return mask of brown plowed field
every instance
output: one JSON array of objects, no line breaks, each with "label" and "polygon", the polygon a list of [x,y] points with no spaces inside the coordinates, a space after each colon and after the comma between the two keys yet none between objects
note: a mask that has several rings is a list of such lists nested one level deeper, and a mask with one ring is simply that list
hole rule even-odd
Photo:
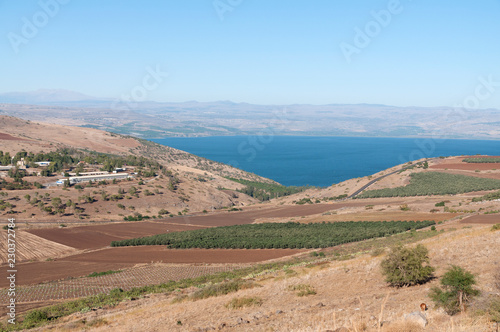
[{"label": "brown plowed field", "polygon": [[362,212],[358,213],[354,213],[320,216],[313,218],[307,218],[297,221],[306,223],[313,222],[324,222],[322,221],[331,222],[358,221],[419,221],[432,220],[436,222],[448,220],[460,214],[456,213],[436,213],[414,212]]},{"label": "brown plowed field", "polygon": [[350,202],[345,203],[285,206],[257,209],[240,212],[228,212],[197,216],[186,216],[166,219],[162,221],[152,222],[139,222],[117,223],[102,225],[83,226],[68,228],[55,228],[37,229],[29,230],[29,232],[45,239],[78,249],[93,249],[102,248],[110,245],[111,241],[154,235],[169,232],[174,232],[190,230],[208,227],[248,224],[252,223],[258,218],[287,217],[293,217],[304,216],[321,213],[331,210],[349,206],[364,206],[366,203]]},{"label": "brown plowed field", "polygon": [[439,161],[439,163],[435,165],[431,165],[429,168],[433,169],[437,169],[464,170],[472,171],[479,170],[487,170],[500,169],[500,163],[467,163],[462,161],[463,159],[468,158],[480,157],[483,158],[500,158],[496,156],[465,156],[461,157],[457,157],[443,160]]},{"label": "brown plowed field", "polygon": [[354,207],[365,206],[367,203],[355,202],[344,202],[346,203],[324,204],[302,205],[285,205],[277,207],[256,209],[240,212],[231,212],[219,214],[208,215],[177,218],[175,220],[181,220],[189,224],[212,227],[219,226],[225,226],[247,224],[253,223],[256,219],[263,218],[297,217],[317,214],[332,210],[339,209],[343,207]]},{"label": "brown plowed field", "polygon": [[495,224],[500,223],[500,214],[491,214],[487,215],[481,214],[483,215],[475,215],[468,218],[466,218],[460,221],[460,223],[471,224]]},{"label": "brown plowed field", "polygon": [[170,224],[163,222],[133,222],[131,223],[119,223],[102,225],[74,227],[70,228],[55,228],[37,229],[29,230],[28,232],[48,240],[62,244],[71,247],[79,249],[95,249],[109,246],[112,241],[147,236],[169,232],[175,232],[188,230],[199,229],[200,227],[178,224]]},{"label": "brown plowed field", "polygon": [[472,163],[459,162],[455,163],[443,164],[433,165],[428,168],[435,169],[447,169],[475,171],[476,170],[489,170],[500,169],[500,163]]},{"label": "brown plowed field", "polygon": [[251,263],[269,260],[291,255],[302,252],[305,250],[293,249],[168,249],[164,246],[139,246],[135,247],[114,247],[92,252],[75,255],[61,259],[67,262],[86,262],[107,263],[112,264],[117,263],[136,264],[156,262],[167,263],[208,263],[212,264],[227,263]]},{"label": "brown plowed field", "polygon": [[[56,261],[23,263],[17,265],[17,285],[27,285],[50,281],[83,276],[96,272],[111,270],[118,270],[136,265],[155,262],[170,263],[212,264],[223,263],[254,263],[284,257],[305,251],[296,249],[167,249],[162,246],[141,246],[139,247],[130,247],[110,248],[63,258]],[[0,288],[8,287],[8,280],[0,277]],[[2,265],[4,271],[6,271],[5,265]]]}]

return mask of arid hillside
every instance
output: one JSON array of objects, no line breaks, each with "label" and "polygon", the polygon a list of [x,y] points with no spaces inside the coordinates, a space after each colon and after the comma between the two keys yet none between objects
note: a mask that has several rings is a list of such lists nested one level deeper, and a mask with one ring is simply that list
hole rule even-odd
[{"label": "arid hillside", "polygon": [[[7,232],[16,232],[17,308],[20,325],[11,328],[36,327],[40,330],[67,331],[91,330],[104,331],[332,331],[340,332],[379,331],[389,332],[411,331],[495,331],[500,312],[500,166],[495,157],[468,156],[427,159],[393,167],[370,176],[346,181],[324,189],[315,188],[297,192],[264,178],[174,149],[138,139],[92,129],[37,123],[4,116],[0,120],[0,158],[3,168],[12,160],[16,167],[1,171],[0,212],[2,218],[16,218],[16,230],[3,227],[0,267],[7,270]],[[420,243],[428,249],[429,264],[436,268],[432,277],[413,286],[393,287],[385,281],[380,267],[393,248],[403,245],[414,249]],[[451,315],[431,299],[429,290],[437,286],[451,265],[458,265],[473,274],[480,294],[471,299],[465,312]],[[109,180],[70,183],[70,179],[106,170],[105,176],[120,176]],[[0,301],[8,301],[8,282],[7,278],[0,283]],[[418,311],[423,302],[429,307],[414,322],[405,316]],[[54,159],[56,166],[35,164],[45,157]],[[325,233],[319,230],[339,229],[347,226],[348,233]],[[141,238],[151,236],[156,240],[145,245]],[[389,231],[391,225],[402,225],[399,230]],[[121,247],[114,244],[124,241],[133,241]],[[0,330],[7,326],[5,320],[0,320]],[[0,313],[5,318],[8,310],[5,306]],[[183,239],[174,247],[174,238]],[[281,229],[277,235],[271,229]]]},{"label": "arid hillside", "polygon": [[[37,191],[29,189],[5,192],[2,200],[16,207],[11,209],[19,221],[34,223],[45,221],[59,222],[119,220],[130,214],[157,215],[160,210],[168,211],[167,215],[174,215],[206,211],[210,212],[218,209],[235,206],[239,207],[258,202],[253,198],[233,190],[244,188],[242,184],[226,179],[231,178],[274,184],[273,181],[240,170],[233,167],[198,157],[182,151],[147,141],[89,128],[73,127],[27,121],[7,116],[0,116],[0,150],[13,156],[22,151],[30,153],[46,153],[68,148],[80,151],[91,151],[119,156],[128,156],[145,157],[164,166],[170,176],[159,175],[153,178],[139,179],[104,185],[96,185],[92,188],[86,187],[78,190],[52,185],[58,179],[63,177],[56,174],[50,177],[30,176],[23,178],[29,182],[38,182],[46,187]],[[81,196],[94,196],[94,201],[90,203],[82,203],[80,207],[85,208],[85,218],[77,218],[74,213],[55,215],[44,213],[36,206],[23,199],[26,195],[43,197],[42,201],[49,203],[53,198],[78,202]],[[131,187],[137,188],[138,195],[130,197],[123,202],[111,201],[100,197],[110,196],[120,191],[129,192]],[[27,168],[28,173],[42,170]],[[10,209],[3,209],[0,213],[5,215]],[[3,176],[7,179],[7,171]],[[175,186],[171,184],[174,178]]]}]

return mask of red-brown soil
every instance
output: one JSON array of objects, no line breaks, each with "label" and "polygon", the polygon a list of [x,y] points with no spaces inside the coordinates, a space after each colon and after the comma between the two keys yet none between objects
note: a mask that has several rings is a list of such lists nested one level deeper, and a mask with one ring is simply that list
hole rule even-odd
[{"label": "red-brown soil", "polygon": [[[147,264],[142,266],[122,270],[118,273],[111,274],[94,277],[89,277],[69,279],[27,286],[23,286],[17,287],[16,298],[16,313],[20,313],[28,310],[34,308],[52,304],[57,300],[66,299],[72,299],[106,293],[117,287],[127,290],[137,287],[159,284],[172,280],[178,281],[183,279],[200,277],[200,276],[222,272],[227,272],[247,265],[219,264],[202,265],[198,264]],[[8,303],[9,299],[7,288],[0,290],[0,303]],[[4,316],[8,308],[4,306],[0,306],[0,316]]]},{"label": "red-brown soil", "polygon": [[202,228],[188,225],[176,224],[161,222],[133,222],[131,223],[119,223],[102,225],[88,226],[84,226],[69,228],[50,228],[29,230],[28,232],[51,241],[55,242],[78,249],[95,249],[105,247],[110,245],[111,241],[147,236],[165,233],[197,229]]},{"label": "red-brown soil", "polygon": [[196,225],[213,227],[216,226],[223,226],[247,224],[253,223],[256,219],[263,218],[279,218],[304,216],[317,214],[332,210],[339,209],[343,207],[354,207],[365,206],[366,202],[345,202],[347,203],[325,204],[301,205],[285,205],[276,207],[259,209],[253,209],[248,211],[238,212],[229,212],[225,214],[219,214],[200,216],[189,217],[187,216],[182,218],[185,223]]},{"label": "red-brown soil", "polygon": [[312,215],[347,206],[364,206],[365,203],[350,202],[348,203],[283,206],[270,208],[254,209],[248,211],[238,212],[229,212],[197,216],[186,216],[166,219],[162,221],[154,222],[142,222],[120,223],[101,225],[84,226],[69,228],[55,228],[37,229],[29,230],[30,233],[54,242],[78,249],[95,249],[105,247],[110,245],[111,241],[147,236],[169,232],[173,232],[197,229],[205,227],[223,226],[249,224],[254,222],[258,218],[292,217]]},{"label": "red-brown soil", "polygon": [[460,223],[471,224],[495,224],[500,223],[500,214],[490,214],[486,215],[483,214],[479,215],[475,215],[461,220]]},{"label": "red-brown soil", "polygon": [[156,262],[169,263],[207,263],[211,264],[230,263],[251,263],[269,260],[296,254],[304,250],[292,249],[167,249],[166,246],[138,246],[136,247],[120,247],[108,248],[101,250],[72,256],[62,259],[64,262],[91,262],[111,264],[119,263],[130,264],[136,264]]},{"label": "red-brown soil", "polygon": [[464,170],[472,171],[479,170],[487,170],[500,169],[500,163],[467,163],[462,161],[463,159],[468,158],[480,157],[483,158],[500,158],[500,157],[496,156],[463,156],[461,157],[457,157],[441,160],[436,164],[429,167],[429,168],[434,169]]},{"label": "red-brown soil", "polygon": [[11,141],[18,140],[23,141],[26,140],[21,138],[15,137],[13,136],[5,133],[0,133],[0,140],[13,140]]},{"label": "red-brown soil", "polygon": [[[220,263],[250,263],[279,258],[303,252],[305,250],[289,249],[183,249],[167,249],[163,246],[141,246],[133,247],[109,248],[92,252],[85,253],[64,258],[54,261],[21,263],[17,265],[17,275],[16,285],[20,286],[87,275],[93,272],[122,269],[136,265],[154,262],[173,263],[209,264]],[[3,277],[0,281],[0,288],[8,287],[8,280]]]},{"label": "red-brown soil", "polygon": [[500,163],[474,163],[456,162],[458,163],[441,164],[433,165],[428,168],[435,169],[443,169],[464,170],[472,171],[479,170],[487,170],[500,169]]}]

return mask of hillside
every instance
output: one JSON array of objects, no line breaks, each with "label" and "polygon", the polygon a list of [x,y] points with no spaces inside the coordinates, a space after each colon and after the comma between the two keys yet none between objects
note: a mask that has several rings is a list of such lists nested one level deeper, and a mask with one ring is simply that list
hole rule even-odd
[{"label": "hillside", "polygon": [[[422,331],[495,331],[493,300],[500,298],[500,234],[498,230],[500,205],[500,168],[495,157],[467,156],[427,159],[396,166],[366,177],[348,180],[324,189],[312,188],[296,193],[269,180],[237,169],[143,140],[93,129],[32,122],[2,115],[0,119],[0,161],[20,160],[20,151],[35,174],[15,180],[17,175],[2,170],[0,209],[3,218],[16,218],[16,281],[18,325],[11,328],[39,326],[38,331],[106,330],[197,331]],[[435,277],[425,283],[410,287],[391,287],[384,280],[380,266],[392,247],[399,244],[412,247],[421,243],[429,249],[430,264],[436,268]],[[474,274],[481,294],[471,302],[465,313],[451,316],[433,303],[429,296],[430,287],[437,286],[450,264],[457,264]],[[57,166],[56,174],[61,172],[96,172],[101,169],[126,168],[127,179],[55,186],[55,180],[63,175],[44,176]],[[404,320],[405,315],[418,310],[421,303],[427,303],[426,328]],[[8,279],[0,282],[0,299],[8,302]],[[32,167],[37,158],[53,158],[55,165]],[[134,239],[151,236],[165,239],[144,245]],[[3,242],[0,268],[7,268],[6,241]],[[243,192],[266,194],[269,201],[261,202]],[[117,242],[136,245],[121,247],[110,246]],[[422,229],[409,225],[422,221]],[[253,225],[263,223],[286,223],[278,225]],[[221,234],[233,234],[228,242]],[[0,313],[5,318],[8,310],[5,306]],[[349,228],[358,230],[349,235]]]},{"label": "hillside", "polygon": [[227,101],[209,102],[200,102],[192,101],[179,103],[159,102],[141,102],[127,103],[120,100],[100,99],[66,91],[43,90],[29,93],[20,93],[0,94],[0,114],[13,116],[25,119],[68,125],[90,127],[143,138],[161,138],[169,136],[208,136],[273,134],[278,135],[346,136],[377,137],[436,137],[437,132],[441,138],[486,139],[498,139],[500,135],[497,124],[489,119],[498,118],[500,111],[496,109],[477,110],[464,108],[459,110],[449,107],[398,107],[385,105],[355,104],[301,105],[259,105]]},{"label": "hillside", "polygon": [[[48,200],[58,197],[64,200],[78,201],[80,197],[87,195],[93,196],[96,200],[86,206],[86,221],[118,220],[130,214],[155,215],[162,209],[174,215],[220,209],[224,207],[243,206],[257,202],[254,198],[234,191],[245,186],[226,179],[228,177],[273,184],[273,181],[212,161],[175,149],[135,138],[88,128],[68,127],[59,125],[27,121],[7,116],[0,116],[0,150],[13,156],[17,153],[23,151],[30,153],[47,153],[69,148],[79,151],[91,151],[118,156],[141,156],[162,164],[171,176],[158,176],[145,180],[143,185],[138,185],[140,179],[76,190],[72,187],[68,189],[52,185],[37,192]],[[7,193],[3,200],[15,205],[16,216],[20,221],[37,223],[43,221],[72,222],[80,220],[73,215],[64,215],[56,216],[44,213],[21,198],[27,195],[33,195],[33,191],[28,189]],[[139,190],[139,196],[125,201],[127,210],[117,207],[120,202],[99,199],[103,191],[111,196],[119,191],[128,192],[132,186]],[[60,176],[44,177],[30,176],[25,178],[29,183],[38,182],[44,185],[53,184]],[[140,192],[149,192],[153,195],[141,195]],[[1,212],[5,217],[8,209]],[[172,180],[176,182],[173,189]],[[98,211],[106,211],[105,215]]]}]

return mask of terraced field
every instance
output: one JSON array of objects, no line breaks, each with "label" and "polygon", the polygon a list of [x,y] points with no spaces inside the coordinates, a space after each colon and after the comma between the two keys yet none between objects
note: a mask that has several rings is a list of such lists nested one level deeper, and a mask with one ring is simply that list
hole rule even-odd
[{"label": "terraced field", "polygon": [[[171,280],[179,280],[187,278],[192,278],[215,273],[229,271],[244,265],[225,264],[223,265],[180,265],[154,264],[134,268],[126,269],[118,273],[94,277],[88,277],[69,279],[27,286],[18,287],[16,292],[19,312],[30,308],[29,303],[36,302],[46,303],[59,300],[70,299],[106,293],[115,288],[120,288],[127,290],[137,287],[167,282]],[[0,289],[0,303],[8,303],[8,298],[7,289]],[[0,309],[0,315],[4,315],[7,309],[3,306]]]}]

